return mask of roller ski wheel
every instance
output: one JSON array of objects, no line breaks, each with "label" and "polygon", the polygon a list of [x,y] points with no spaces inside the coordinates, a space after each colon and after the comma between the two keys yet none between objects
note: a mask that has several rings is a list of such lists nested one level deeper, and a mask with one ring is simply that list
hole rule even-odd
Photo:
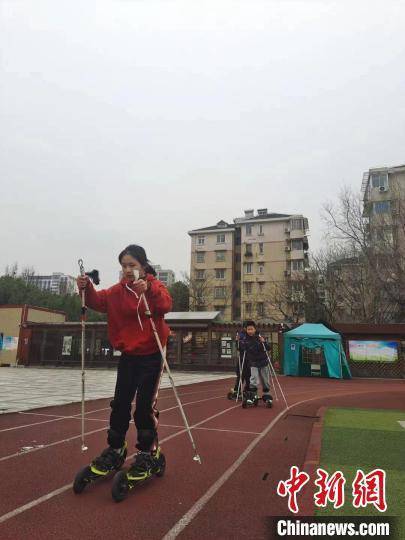
[{"label": "roller ski wheel", "polygon": [[158,450],[155,456],[148,453],[142,452],[138,453],[133,464],[129,469],[120,471],[114,476],[112,487],[112,497],[116,503],[124,500],[132,489],[148,481],[155,476],[158,477],[163,477],[165,473],[166,463],[165,456]]},{"label": "roller ski wheel", "polygon": [[86,466],[78,472],[74,480],[73,486],[73,490],[75,494],[81,494],[87,485],[92,482],[91,478],[92,474],[90,466]]},{"label": "roller ski wheel", "polygon": [[123,501],[128,495],[130,488],[129,481],[127,477],[127,470],[122,470],[117,472],[113,479],[112,490],[112,496],[115,502],[119,502]]},{"label": "roller ski wheel", "polygon": [[127,455],[127,448],[126,443],[120,454],[110,447],[104,450],[100,456],[94,459],[92,463],[79,471],[76,476],[73,483],[73,490],[75,494],[81,494],[87,486],[102,479],[108,478],[113,473],[120,469],[124,463]]},{"label": "roller ski wheel", "polygon": [[267,408],[272,408],[273,402],[273,398],[269,395],[264,395],[262,398],[264,403]]},{"label": "roller ski wheel", "polygon": [[247,408],[256,407],[258,404],[258,400],[253,398],[247,398],[243,400],[242,405],[243,408]]}]

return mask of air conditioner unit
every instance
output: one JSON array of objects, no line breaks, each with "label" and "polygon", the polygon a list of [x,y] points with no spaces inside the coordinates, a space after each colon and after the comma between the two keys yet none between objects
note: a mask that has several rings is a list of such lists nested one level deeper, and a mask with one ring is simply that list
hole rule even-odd
[{"label": "air conditioner unit", "polygon": [[291,272],[287,270],[284,271],[284,276],[286,277],[291,276]]},{"label": "air conditioner unit", "polygon": [[385,186],[380,186],[379,189],[380,192],[387,192],[388,190],[389,189]]},{"label": "air conditioner unit", "polygon": [[291,251],[291,247],[287,246],[286,245],[285,250],[286,252],[290,252]]},{"label": "air conditioner unit", "polygon": [[285,233],[288,233],[286,234],[290,233],[290,228],[286,227],[285,229]]}]

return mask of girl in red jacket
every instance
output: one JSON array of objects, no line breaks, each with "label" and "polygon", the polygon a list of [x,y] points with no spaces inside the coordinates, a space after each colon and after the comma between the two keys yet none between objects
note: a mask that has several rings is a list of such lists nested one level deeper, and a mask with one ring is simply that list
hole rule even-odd
[{"label": "girl in red jacket", "polygon": [[[90,465],[92,474],[104,476],[120,468],[126,459],[127,447],[125,439],[131,417],[131,404],[136,394],[136,405],[134,415],[134,420],[137,431],[137,447],[139,451],[136,455],[135,460],[128,472],[128,479],[142,480],[153,474],[159,473],[162,464],[157,432],[158,418],[159,413],[156,407],[158,390],[163,368],[163,361],[149,320],[145,313],[145,306],[141,296],[145,295],[163,347],[165,347],[170,330],[164,320],[164,314],[172,309],[172,300],[165,286],[155,278],[156,273],[150,265],[143,248],[136,245],[129,245],[119,255],[119,261],[122,267],[123,277],[120,282],[106,290],[96,291],[87,276],[78,276],[77,281],[79,289],[85,289],[86,306],[97,311],[107,313],[108,319],[108,333],[111,346],[122,353],[119,360],[114,398],[111,405],[110,425],[107,438],[108,446]],[[134,270],[139,271],[139,279],[134,281]]]}]

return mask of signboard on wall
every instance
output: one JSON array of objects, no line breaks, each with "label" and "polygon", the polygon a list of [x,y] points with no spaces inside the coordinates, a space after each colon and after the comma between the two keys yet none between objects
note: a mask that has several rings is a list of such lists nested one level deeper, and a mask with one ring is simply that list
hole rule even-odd
[{"label": "signboard on wall", "polygon": [[17,350],[18,346],[18,342],[19,338],[17,337],[11,336],[7,336],[3,335],[2,348],[2,350],[12,351]]},{"label": "signboard on wall", "polygon": [[230,337],[225,336],[221,338],[221,357],[224,358],[232,358],[232,338]]},{"label": "signboard on wall", "polygon": [[350,360],[356,362],[396,362],[398,359],[398,343],[394,341],[357,341],[349,341],[349,350]]}]

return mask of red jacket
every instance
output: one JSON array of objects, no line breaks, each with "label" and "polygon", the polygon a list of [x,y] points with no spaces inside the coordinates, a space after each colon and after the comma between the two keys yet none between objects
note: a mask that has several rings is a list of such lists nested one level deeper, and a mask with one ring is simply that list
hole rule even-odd
[{"label": "red jacket", "polygon": [[[131,285],[125,278],[107,290],[96,291],[89,280],[85,290],[86,305],[96,311],[107,313],[108,319],[108,334],[111,345],[122,352],[137,355],[146,355],[154,353],[159,350],[149,319],[145,314],[145,304],[133,291],[127,290]],[[146,274],[149,287],[145,294],[148,303],[163,347],[165,347],[170,330],[164,319],[164,314],[170,311],[172,307],[172,299],[165,286],[152,275]]]}]

